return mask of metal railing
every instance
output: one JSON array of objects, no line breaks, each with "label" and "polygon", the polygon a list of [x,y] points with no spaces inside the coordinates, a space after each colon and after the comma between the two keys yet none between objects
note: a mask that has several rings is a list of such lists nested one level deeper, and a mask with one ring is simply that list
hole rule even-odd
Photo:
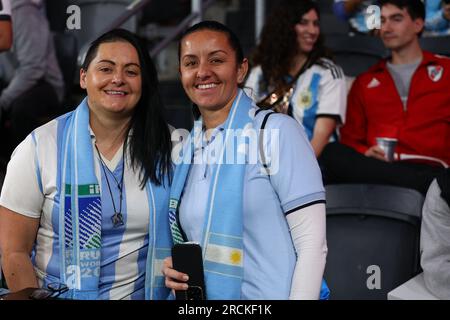
[{"label": "metal railing", "polygon": [[[188,16],[164,39],[153,48],[150,53],[152,57],[154,57],[159,54],[162,50],[191,24],[193,24],[200,21],[202,17],[203,12],[216,2],[215,0],[211,0],[204,2],[201,0],[192,0],[191,3],[192,13]],[[255,43],[259,42],[260,33],[261,33],[265,20],[266,0],[255,0]],[[243,1],[248,1],[246,0],[240,0]]]},{"label": "metal railing", "polygon": [[191,8],[199,10],[193,12],[189,15],[169,34],[151,50],[150,54],[153,58],[157,55],[171,42],[188,27],[191,23],[195,23],[197,19],[201,20],[203,12],[216,2],[216,0],[209,0],[205,2],[201,3],[203,1],[197,1],[193,0]]},{"label": "metal railing", "polygon": [[259,40],[260,36],[265,20],[266,2],[265,0],[255,0],[255,43],[258,43],[260,39]]},{"label": "metal railing", "polygon": [[[216,2],[216,0],[209,0],[205,1],[199,0],[191,0],[191,14],[185,18],[166,37],[153,47],[149,54],[153,57],[156,56],[164,49],[179,35],[191,24],[193,24],[201,20],[203,16],[203,12]],[[136,0],[126,7],[126,11],[117,18],[101,31],[103,32],[92,36],[93,39],[108,31],[119,27],[131,17],[136,14],[149,4],[153,0]],[[260,34],[264,24],[266,3],[265,0],[255,0],[255,43],[258,43]],[[81,65],[85,57],[89,43],[86,43],[81,49],[78,58],[78,65]]]},{"label": "metal railing", "polygon": [[[106,27],[101,30],[98,34],[94,34],[90,37],[92,41],[93,40],[105,33],[113,29],[120,27],[124,23],[131,17],[136,14],[149,4],[153,0],[135,0],[127,6],[123,14],[122,14],[114,20]],[[87,41],[80,49],[78,56],[78,66],[81,66],[85,58],[89,46],[91,41]]]},{"label": "metal railing", "polygon": [[111,30],[119,27],[124,23],[131,17],[136,14],[142,9],[146,6],[150,4],[152,0],[135,0],[127,6],[123,14],[118,17],[106,27],[102,30],[102,31],[98,36]]}]

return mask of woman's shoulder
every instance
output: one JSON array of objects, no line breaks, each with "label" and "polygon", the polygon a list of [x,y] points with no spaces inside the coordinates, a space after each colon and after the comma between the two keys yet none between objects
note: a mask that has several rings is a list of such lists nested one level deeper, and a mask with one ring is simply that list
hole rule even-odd
[{"label": "woman's shoulder", "polygon": [[[263,144],[271,147],[271,152],[276,152],[276,150],[284,150],[283,152],[290,150],[292,156],[298,152],[312,152],[305,130],[302,124],[297,121],[292,117],[288,115],[265,110],[258,113],[255,119],[257,124],[255,124],[260,144],[262,140]],[[260,129],[264,129],[264,131],[259,131]]]},{"label": "woman's shoulder", "polygon": [[51,150],[55,149],[57,144],[58,138],[58,133],[60,129],[69,118],[72,113],[73,112],[69,112],[54,119],[33,130],[30,134],[30,141],[40,149],[47,150]]},{"label": "woman's shoulder", "polygon": [[269,129],[276,129],[281,130],[284,132],[292,130],[298,130],[302,126],[294,118],[285,114],[280,113],[269,110],[261,110],[256,116],[255,121],[258,128]]},{"label": "woman's shoulder", "polygon": [[344,73],[342,68],[337,64],[335,62],[328,58],[323,57],[319,59],[318,59],[312,67],[324,73],[330,74],[334,78],[342,78],[344,77]]},{"label": "woman's shoulder", "polygon": [[52,138],[56,139],[57,130],[58,124],[58,118],[52,120],[41,126],[35,129],[31,134],[32,137],[35,142],[44,143],[49,140],[53,140]]}]

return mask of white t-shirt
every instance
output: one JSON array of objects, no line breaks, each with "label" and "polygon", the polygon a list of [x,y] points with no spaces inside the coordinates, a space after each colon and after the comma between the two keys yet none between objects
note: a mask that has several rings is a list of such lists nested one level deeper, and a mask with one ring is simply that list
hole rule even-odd
[{"label": "white t-shirt", "polygon": [[[347,99],[347,91],[346,80],[342,69],[330,60],[322,58],[319,64],[315,64],[302,73],[295,84],[293,94],[290,100],[294,117],[298,122],[302,124],[310,141],[313,135],[315,123],[318,116],[329,116],[336,117],[341,124],[345,122],[345,118]],[[263,75],[261,66],[258,66],[252,69],[245,84],[245,91],[256,103],[266,96],[269,92],[263,89]]]},{"label": "white t-shirt", "polygon": [[[110,172],[107,171],[111,192],[109,192],[96,150],[94,149],[95,172],[100,185],[102,206],[102,232],[101,265],[99,283],[100,294],[99,299],[144,299],[145,268],[148,244],[149,207],[147,201],[139,201],[147,198],[146,191],[139,188],[140,183],[138,177],[131,168],[127,157],[124,179],[124,198],[122,206],[122,212],[125,225],[115,229],[110,218],[114,212],[111,197],[113,193],[116,208],[119,204],[119,192],[111,172],[119,182],[123,171],[122,147],[111,161],[103,158]],[[33,218],[40,218],[40,225],[37,236],[33,262],[37,276],[41,285],[45,276],[59,278],[59,250],[57,246],[58,232],[58,221],[52,221],[52,214],[54,206],[58,206],[59,199],[57,187],[57,121],[54,120],[37,129],[24,140],[15,150],[9,163],[0,199],[0,205],[18,213]],[[92,134],[92,143],[96,139]]]}]

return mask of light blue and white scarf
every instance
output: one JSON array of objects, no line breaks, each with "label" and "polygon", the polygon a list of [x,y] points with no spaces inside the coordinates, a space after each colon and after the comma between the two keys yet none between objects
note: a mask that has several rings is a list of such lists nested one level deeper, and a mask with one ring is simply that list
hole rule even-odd
[{"label": "light blue and white scarf", "polygon": [[[93,300],[98,298],[101,254],[101,238],[102,228],[101,224],[102,208],[99,183],[95,174],[94,157],[89,126],[89,110],[86,97],[73,113],[58,118],[58,160],[59,164],[57,180],[60,186],[59,193],[59,209],[55,206],[52,220],[59,222],[60,277],[59,282],[67,285],[70,289],[63,298]],[[172,244],[167,217],[167,206],[168,196],[164,186],[155,186],[150,181],[146,183],[147,198],[141,201],[148,201],[150,210],[149,241],[146,266],[145,293],[146,299],[166,299],[169,292],[164,285],[164,278],[159,273],[162,260],[169,255]],[[47,276],[44,280],[44,285],[56,281]],[[167,188],[167,179],[164,184]]]},{"label": "light blue and white scarf", "polygon": [[[239,90],[226,121],[223,126],[225,135],[217,164],[213,165],[212,176],[213,183],[210,189],[207,202],[207,210],[203,227],[203,236],[201,245],[203,252],[203,256],[207,299],[214,300],[241,299],[241,289],[243,274],[243,191],[246,163],[238,160],[239,154],[244,148],[248,130],[252,130],[257,109],[252,100]],[[178,211],[181,197],[187,179],[195,148],[200,143],[202,128],[202,119],[195,123],[191,134],[184,144],[180,162],[177,166],[174,177],[170,194],[169,217],[171,230],[174,243],[185,242],[178,221]],[[329,290],[324,280],[321,287],[320,299],[329,299]],[[232,156],[237,161],[233,164],[228,163],[229,151],[233,152]]]},{"label": "light blue and white scarf", "polygon": [[[235,152],[243,141],[243,137],[236,137],[235,133],[242,129],[252,127],[255,108],[252,100],[239,90],[224,126],[224,143],[220,150],[219,160],[213,167],[212,179],[213,183],[208,196],[207,209],[203,230],[203,237],[201,245],[203,252],[204,266],[207,298],[211,300],[218,299],[241,299],[241,285],[243,274],[243,190],[246,164],[227,164],[227,151]],[[177,213],[181,196],[187,178],[195,147],[202,130],[202,121],[198,120],[195,124],[190,136],[183,148],[183,159],[176,169],[171,191],[169,215],[174,243],[184,242],[177,221]]]}]

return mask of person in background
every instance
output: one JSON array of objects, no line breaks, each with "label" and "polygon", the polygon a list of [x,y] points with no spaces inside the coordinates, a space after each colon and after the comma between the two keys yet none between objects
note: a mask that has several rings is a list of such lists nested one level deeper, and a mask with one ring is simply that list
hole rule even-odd
[{"label": "person in background", "polygon": [[336,127],[344,123],[345,117],[347,91],[345,77],[342,69],[327,58],[327,54],[324,47],[319,25],[320,14],[316,3],[308,0],[300,1],[284,1],[272,12],[265,25],[261,35],[261,42],[257,47],[252,59],[252,64],[256,66],[251,70],[245,85],[245,89],[254,100],[258,102],[273,91],[291,81],[295,81],[294,90],[290,99],[288,113],[303,125],[316,156],[320,155],[324,147],[329,141],[337,138]]},{"label": "person in background", "polygon": [[33,129],[44,123],[42,119],[49,119],[59,114],[64,93],[64,84],[62,74],[57,61],[54,48],[53,40],[43,8],[42,0],[13,0],[11,4],[11,8],[13,31],[13,48],[9,52],[5,52],[0,55],[0,79],[4,86],[0,95],[1,123],[0,128],[2,136],[6,137],[6,132],[10,133],[10,145],[6,146],[8,158],[11,152]]},{"label": "person in background", "polygon": [[[356,79],[349,94],[346,123],[341,129],[341,144],[335,143],[329,144],[324,150],[320,160],[324,173],[326,183],[373,183],[394,185],[416,189],[425,195],[432,180],[442,172],[450,163],[450,141],[448,137],[450,133],[450,92],[447,87],[450,82],[450,60],[422,50],[418,41],[419,35],[423,31],[425,13],[424,4],[419,0],[381,0],[381,27],[380,34],[385,46],[391,50],[392,56],[381,61]],[[377,143],[377,138],[384,137],[398,140],[394,162],[389,162],[384,151]]]},{"label": "person in background", "polygon": [[443,36],[450,35],[450,1],[446,0],[425,0],[426,8],[426,12],[425,27],[424,36]]},{"label": "person in background", "polygon": [[[253,102],[239,87],[244,81],[248,68],[248,61],[244,58],[242,49],[236,36],[229,28],[215,21],[203,21],[189,28],[181,37],[179,48],[180,75],[184,90],[200,111],[201,117],[195,124],[191,134],[184,141],[181,158],[177,165],[171,190],[169,215],[174,242],[194,241],[202,245],[207,299],[326,299],[330,292],[322,280],[327,252],[325,229],[325,195],[320,172],[314,153],[302,128],[293,118],[276,112],[267,118],[271,111],[257,109]],[[171,257],[164,260],[163,273],[166,277],[166,286],[176,290],[187,290],[187,275],[173,269]],[[263,126],[265,121],[265,132],[275,132],[279,135],[267,134],[260,142],[265,147],[258,147],[271,162],[254,161],[257,151],[255,142],[246,147],[245,138]],[[245,157],[248,161],[234,161],[237,156]]]},{"label": "person in background", "polygon": [[421,264],[424,274],[425,285],[433,294],[442,299],[450,300],[450,169],[447,169],[444,174],[433,181],[428,191],[423,208],[421,232]]},{"label": "person in background", "polygon": [[370,5],[376,4],[376,0],[334,0],[333,7],[333,11],[335,15],[339,18],[344,21],[348,21],[348,22],[353,33],[354,32],[365,34],[371,31],[368,27],[366,21],[367,14],[367,10]]},{"label": "person in background", "polygon": [[[370,5],[379,5],[379,1],[375,0],[334,0],[333,9],[335,15],[343,21],[348,21],[353,32],[365,34],[373,31],[368,28],[366,19],[368,18],[369,14],[367,10]],[[425,19],[424,36],[440,36],[450,34],[450,2],[443,0],[424,0],[426,14]]]},{"label": "person in background", "polygon": [[172,168],[170,132],[163,116],[156,70],[145,46],[132,33],[117,28],[101,36],[91,44],[80,72],[80,86],[87,91],[87,96],[76,109],[36,129],[16,148],[8,165],[7,172],[0,198],[0,246],[2,266],[9,289],[14,292],[27,288],[44,288],[65,287],[69,290],[61,296],[66,299],[166,299],[169,292],[164,286],[164,279],[161,275],[162,258],[168,255],[172,244],[167,216],[167,206]]}]

